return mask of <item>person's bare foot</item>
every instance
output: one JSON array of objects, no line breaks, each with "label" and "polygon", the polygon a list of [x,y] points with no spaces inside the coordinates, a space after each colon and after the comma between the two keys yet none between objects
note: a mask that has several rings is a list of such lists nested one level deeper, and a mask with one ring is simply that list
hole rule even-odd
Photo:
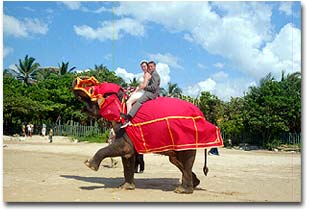
[{"label": "person's bare foot", "polygon": [[98,171],[98,169],[100,167],[96,166],[98,167],[91,165],[90,160],[85,160],[84,163],[87,167],[95,171]]}]

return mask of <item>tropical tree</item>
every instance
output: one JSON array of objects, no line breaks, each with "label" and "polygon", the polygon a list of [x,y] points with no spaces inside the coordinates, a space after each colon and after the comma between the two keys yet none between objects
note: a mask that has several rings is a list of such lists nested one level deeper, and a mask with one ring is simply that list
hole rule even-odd
[{"label": "tropical tree", "polygon": [[69,69],[69,62],[62,62],[60,66],[60,64],[58,64],[59,70],[59,75],[64,75],[71,72],[75,69],[77,68],[75,67],[73,67]]},{"label": "tropical tree", "polygon": [[20,58],[19,61],[19,65],[15,64],[16,69],[10,68],[9,70],[14,77],[18,80],[22,81],[24,83],[22,84],[30,85],[36,82],[37,70],[38,72],[40,64],[35,62],[35,58],[31,57],[28,57],[28,55],[26,55],[23,61]]},{"label": "tropical tree", "polygon": [[181,88],[178,87],[178,85],[170,82],[168,82],[168,86],[167,89],[161,88],[160,91],[161,95],[164,96],[170,97],[181,98],[182,92]]},{"label": "tropical tree", "polygon": [[285,76],[283,73],[281,81],[276,81],[274,77],[270,74],[261,80],[259,87],[251,87],[249,91],[244,98],[244,124],[247,131],[259,135],[262,141],[261,144],[266,145],[278,140],[281,133],[288,132],[301,132],[301,80],[299,72]]},{"label": "tropical tree", "polygon": [[224,104],[223,121],[219,122],[219,126],[224,133],[225,133],[225,137],[231,139],[233,142],[233,144],[238,144],[240,140],[240,136],[244,133],[244,113],[243,115],[244,109],[244,99],[240,97],[233,98],[233,96],[230,101],[225,103]]},{"label": "tropical tree", "polygon": [[87,76],[93,76],[100,82],[104,82],[102,81],[109,82],[110,82],[118,84],[124,87],[128,86],[127,85],[125,81],[120,77],[116,75],[114,71],[110,71],[107,67],[101,64],[99,65],[95,65],[95,67],[94,69],[90,69],[90,71],[87,71],[79,73],[77,76],[82,76],[80,75]]},{"label": "tropical tree", "polygon": [[218,125],[223,119],[223,112],[224,108],[223,106],[223,102],[214,95],[207,91],[202,91],[200,97],[198,104],[198,106],[203,113],[207,120],[214,124]]},{"label": "tropical tree", "polygon": [[129,86],[132,87],[137,87],[139,84],[139,82],[137,78],[135,77],[131,80],[130,81]]}]

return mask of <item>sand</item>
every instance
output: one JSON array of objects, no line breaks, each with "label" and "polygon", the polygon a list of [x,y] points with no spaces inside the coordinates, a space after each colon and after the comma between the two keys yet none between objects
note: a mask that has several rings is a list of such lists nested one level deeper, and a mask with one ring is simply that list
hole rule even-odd
[{"label": "sand", "polygon": [[123,181],[123,170],[120,158],[115,159],[119,161],[115,168],[110,167],[111,160],[107,158],[101,164],[100,169],[96,172],[89,169],[83,164],[84,160],[90,157],[99,149],[107,145],[103,143],[76,143],[65,137],[54,137],[54,142],[50,144],[47,137],[34,136],[27,138],[12,137],[4,136],[3,147],[3,198],[5,202],[301,202],[301,154],[289,152],[274,152],[261,150],[247,151],[219,148],[220,156],[209,156],[208,160],[209,172],[205,177],[202,170],[204,161],[203,150],[198,150],[193,170],[201,182],[193,194],[177,194],[173,192],[181,177],[180,171],[168,161],[168,157],[155,154],[144,154],[145,166],[144,173],[135,174],[136,190],[125,190],[117,188]]}]

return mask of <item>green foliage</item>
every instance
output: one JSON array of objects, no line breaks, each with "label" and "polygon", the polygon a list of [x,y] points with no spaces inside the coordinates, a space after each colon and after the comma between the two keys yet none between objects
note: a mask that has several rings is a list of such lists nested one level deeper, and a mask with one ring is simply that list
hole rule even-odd
[{"label": "green foliage", "polygon": [[101,82],[105,81],[106,82],[110,82],[118,84],[122,86],[122,87],[126,87],[127,85],[124,80],[120,77],[116,76],[115,72],[113,71],[108,70],[106,67],[101,64],[102,65],[95,65],[95,67],[94,69],[90,69],[90,71],[83,72],[76,75],[77,76],[94,76],[97,80]]},{"label": "green foliage", "polygon": [[139,84],[139,82],[137,78],[135,77],[131,80],[130,81],[129,86],[132,87],[137,87]]},{"label": "green foliage", "polygon": [[[301,133],[301,74],[298,72],[285,75],[283,71],[281,80],[278,81],[270,74],[260,80],[260,85],[257,87],[250,87],[248,92],[243,97],[237,98],[233,98],[228,102],[223,102],[214,95],[209,92],[202,92],[200,96],[196,98],[183,95],[181,90],[177,84],[169,83],[167,89],[161,89],[161,95],[180,98],[194,104],[201,109],[206,119],[212,123],[220,127],[222,132],[225,133],[225,141],[230,138],[234,143],[243,142],[259,144],[269,149],[276,147],[279,143],[279,140],[282,133]],[[73,80],[78,76],[94,76],[100,81],[112,82],[120,85],[126,88],[127,85],[121,77],[116,76],[115,72],[108,69],[103,65],[97,65],[92,69],[81,73],[73,72],[76,67],[69,68],[69,62],[53,67],[39,68],[40,64],[35,62],[35,58],[26,56],[23,60],[20,59],[16,69],[5,69],[3,72],[3,112],[4,134],[12,134],[21,132],[21,124],[31,122],[39,126],[43,122],[49,125],[55,124],[57,118],[60,114],[62,123],[65,123],[71,120],[79,122],[82,125],[90,124],[92,120],[88,115],[83,112],[84,104],[78,101],[73,95],[71,91],[71,85]],[[92,137],[95,134],[91,133],[79,140],[97,141],[101,142],[106,140],[108,134]],[[134,78],[130,85],[135,86],[139,83]]]},{"label": "green foliage", "polygon": [[260,134],[261,138],[261,145],[269,145],[274,137],[284,132],[300,132],[301,126],[301,79],[299,74],[288,74],[286,78],[283,75],[281,81],[277,81],[269,74],[261,80],[259,87],[251,87],[250,90],[244,98],[245,101],[244,106],[244,126],[248,132]]},{"label": "green foliage", "polygon": [[109,130],[106,130],[104,134],[100,135],[89,135],[81,137],[76,136],[76,137],[73,138],[77,139],[79,142],[84,141],[85,141],[93,143],[107,143],[107,142],[109,135]]},{"label": "green foliage", "polygon": [[73,71],[76,67],[73,67],[69,69],[69,62],[64,63],[63,61],[60,66],[60,64],[58,64],[59,70],[59,75],[64,75]]},{"label": "green foliage", "polygon": [[225,133],[226,140],[231,139],[235,144],[240,142],[240,136],[244,131],[244,115],[243,117],[244,109],[244,99],[242,98],[231,98],[231,100],[230,101],[223,104],[223,119],[219,124],[219,126]]},{"label": "green foliage", "polygon": [[273,140],[267,143],[266,142],[265,148],[269,150],[271,150],[275,149],[281,145],[281,141],[278,139],[273,139]]},{"label": "green foliage", "polygon": [[36,82],[36,78],[37,72],[39,69],[40,64],[35,62],[35,58],[31,57],[29,57],[29,59],[27,54],[24,59],[24,60],[19,59],[19,65],[15,65],[17,69],[9,69],[16,78],[17,79],[23,82],[23,84],[30,85],[35,83]]},{"label": "green foliage", "polygon": [[168,82],[168,86],[167,89],[161,88],[160,91],[161,95],[164,96],[177,98],[181,98],[182,92],[181,88],[178,87],[178,85],[170,82]]},{"label": "green foliage", "polygon": [[198,101],[197,105],[203,113],[207,120],[216,125],[220,124],[223,120],[223,110],[224,112],[223,106],[223,102],[220,100],[214,95],[213,95],[209,92],[201,92],[201,95]]},{"label": "green foliage", "polygon": [[[41,127],[42,122],[51,125],[55,124],[57,118],[60,114],[62,123],[65,123],[71,120],[78,122],[83,125],[91,124],[90,123],[92,119],[85,113],[82,111],[85,105],[77,100],[72,93],[71,90],[72,81],[78,76],[88,76],[93,75],[100,81],[114,82],[125,85],[122,78],[116,76],[115,73],[110,71],[102,65],[98,66],[97,65],[95,70],[91,70],[87,72],[77,73],[72,72],[73,68],[66,70],[66,73],[62,74],[59,73],[58,69],[52,68],[42,68],[39,70],[36,68],[39,64],[34,65],[34,58],[26,56],[24,61],[20,61],[21,69],[31,69],[31,71],[37,71],[41,73],[36,74],[39,78],[36,83],[29,85],[25,85],[25,80],[20,80],[16,76],[18,72],[9,70],[10,69],[4,71],[3,83],[3,106],[4,134],[8,134],[21,133],[21,124],[31,122]],[[68,63],[62,63],[64,69],[68,67]]]}]

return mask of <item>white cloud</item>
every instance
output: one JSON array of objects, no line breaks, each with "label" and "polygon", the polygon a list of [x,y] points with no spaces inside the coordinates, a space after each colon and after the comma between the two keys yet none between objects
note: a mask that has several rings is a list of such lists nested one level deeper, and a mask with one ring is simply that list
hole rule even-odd
[{"label": "white cloud", "polygon": [[206,80],[198,83],[199,87],[201,87],[201,90],[204,91],[210,91],[214,90],[215,86],[216,86],[216,82],[210,78],[209,78]]},{"label": "white cloud", "polygon": [[50,8],[48,8],[44,10],[48,13],[54,13],[54,10]]},{"label": "white cloud", "polygon": [[206,69],[207,68],[204,64],[199,63],[198,62],[197,67],[201,69]]},{"label": "white cloud", "polygon": [[28,18],[26,18],[22,21],[19,20],[12,16],[6,15],[4,13],[3,20],[4,34],[9,36],[22,37],[28,37],[33,34],[46,34],[48,31],[48,24],[45,23],[36,18],[32,19]]},{"label": "white cloud", "polygon": [[17,37],[26,37],[28,36],[28,32],[27,32],[25,27],[22,22],[21,22],[17,19],[15,17],[9,16],[4,14],[3,16],[3,20],[4,34],[9,35],[11,35]]},{"label": "white cloud", "polygon": [[213,79],[209,78],[205,80],[193,85],[189,86],[184,90],[184,94],[187,95],[194,97],[198,97],[202,91],[207,91],[212,92],[216,86],[217,83]]},{"label": "white cloud", "polygon": [[81,9],[82,6],[80,2],[74,1],[63,1],[62,3],[66,6],[71,10],[77,10]]},{"label": "white cloud", "polygon": [[158,62],[165,63],[174,68],[179,69],[183,69],[183,68],[179,63],[179,58],[169,53],[163,54],[158,53],[156,54],[148,54],[148,56],[150,59],[156,61],[154,62]]},{"label": "white cloud", "polygon": [[191,35],[187,33],[188,34],[184,34],[183,38],[188,41],[190,42],[194,42],[194,40]]},{"label": "white cloud", "polygon": [[4,58],[8,55],[14,51],[14,49],[10,47],[4,47],[3,52],[3,58]]},{"label": "white cloud", "polygon": [[109,53],[105,55],[104,58],[106,60],[110,60],[112,57],[112,53]]},{"label": "white cloud", "polygon": [[122,38],[125,34],[129,34],[133,36],[143,36],[145,31],[144,30],[144,26],[139,22],[133,19],[127,18],[123,18],[125,19],[121,19],[114,21],[116,22],[110,21],[105,21],[101,23],[101,26],[95,29],[87,25],[78,26],[74,25],[74,29],[76,34],[83,37],[87,39],[98,39],[99,41],[112,40],[117,40]]},{"label": "white cloud", "polygon": [[218,68],[222,68],[226,65],[223,63],[218,62],[218,63],[213,64],[214,67]]},{"label": "white cloud", "polygon": [[301,70],[301,31],[293,26],[292,24],[286,24],[275,37],[273,41],[267,44],[263,51],[263,56],[262,60],[268,61],[268,57],[271,56],[273,62],[275,66],[274,70],[274,74],[280,76],[281,70],[285,70],[288,73],[290,73]]},{"label": "white cloud", "polygon": [[81,2],[73,1],[64,1],[60,3],[64,4],[68,9],[73,10],[79,10],[83,12],[99,13],[106,12],[112,12],[112,9],[104,8],[106,7],[101,7],[97,9],[93,10],[86,8],[88,7],[83,6]]},{"label": "white cloud", "polygon": [[33,8],[29,7],[24,7],[24,9],[29,11],[34,12],[35,10]]},{"label": "white cloud", "polygon": [[87,69],[81,70],[73,70],[77,73],[88,72],[92,70],[88,68]]},{"label": "white cloud", "polygon": [[25,23],[24,23],[26,28],[28,32],[33,33],[42,34],[46,34],[48,30],[48,25],[45,23],[36,18],[35,19],[25,18]]},{"label": "white cloud", "polygon": [[282,12],[283,12],[288,16],[292,15],[292,3],[294,2],[280,2],[279,11]]},{"label": "white cloud", "polygon": [[[210,77],[196,84],[188,86],[189,87],[185,88],[184,94],[187,95],[194,97],[198,97],[202,91],[209,91],[210,93],[215,95],[222,100],[227,101],[229,101],[231,97],[240,97],[244,95],[244,92],[248,91],[249,86],[256,86],[256,83],[254,81],[250,81],[249,82],[247,78],[241,78],[233,79],[229,78],[227,74],[223,72],[219,72],[219,73],[214,74]],[[224,77],[225,78],[220,78],[220,76]]]},{"label": "white cloud", "polygon": [[129,72],[128,73],[126,69],[118,67],[115,71],[116,75],[122,77],[126,83],[129,83],[131,79],[132,80],[136,77],[135,74]]},{"label": "white cloud", "polygon": [[248,78],[238,78],[234,79],[228,78],[224,80],[218,80],[216,86],[212,92],[212,94],[216,95],[217,96],[221,99],[225,101],[229,101],[231,97],[242,97],[244,94],[244,92],[247,92],[249,87],[252,86],[256,86],[256,84],[253,80],[249,81]]},{"label": "white cloud", "polygon": [[222,71],[220,71],[218,72],[213,74],[213,75],[210,77],[216,81],[226,80],[227,79],[229,75],[226,73]]},{"label": "white cloud", "polygon": [[[115,9],[115,13],[120,16],[129,16],[145,24],[149,22],[153,22],[161,25],[172,33],[180,32],[184,33],[183,39],[198,44],[211,54],[219,55],[228,60],[234,69],[237,69],[246,75],[254,78],[259,79],[265,76],[269,71],[275,74],[280,74],[282,70],[291,69],[300,71],[300,63],[298,58],[301,58],[300,47],[300,30],[292,25],[284,26],[279,33],[274,32],[274,27],[271,21],[272,15],[272,5],[264,2],[194,2],[120,2],[120,6]],[[294,54],[294,62],[276,54],[285,46],[292,48],[285,51],[288,54]],[[282,5],[281,10],[288,12],[288,9]],[[274,44],[277,40],[281,40],[281,44]],[[274,45],[274,49],[270,49],[269,45]],[[290,30],[293,33],[286,33]],[[222,66],[218,65],[219,69]]]},{"label": "white cloud", "polygon": [[168,64],[162,63],[158,62],[160,63],[157,63],[156,68],[157,71],[160,76],[160,87],[166,88],[168,84],[169,81],[170,83],[170,69]]},{"label": "white cloud", "polygon": [[100,8],[93,11],[95,13],[109,12],[112,12],[112,10],[104,7],[100,7]]}]

